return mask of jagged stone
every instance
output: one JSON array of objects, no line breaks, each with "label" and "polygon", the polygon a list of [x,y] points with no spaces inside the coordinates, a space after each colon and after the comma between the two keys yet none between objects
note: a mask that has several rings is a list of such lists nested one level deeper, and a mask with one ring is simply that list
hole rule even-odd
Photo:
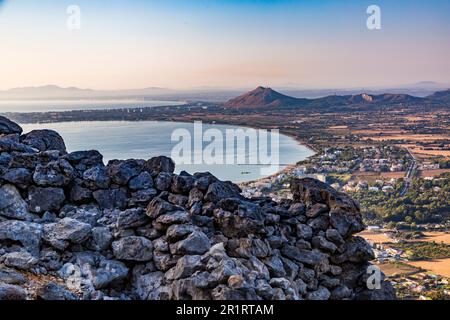
[{"label": "jagged stone", "polygon": [[28,211],[28,206],[26,202],[22,198],[19,192],[15,186],[11,185],[5,185],[0,188],[0,216],[8,217],[8,218],[20,220],[30,220],[33,218]]},{"label": "jagged stone", "polygon": [[42,235],[42,226],[36,223],[22,221],[10,220],[5,221],[0,221],[0,240],[8,240],[17,241],[21,243],[29,252],[35,256],[39,255],[40,248]]},{"label": "jagged stone", "polygon": [[92,235],[91,248],[96,251],[100,251],[107,250],[110,246],[112,242],[113,236],[109,229],[105,227],[97,227],[92,229]]},{"label": "jagged stone", "polygon": [[1,116],[0,117],[0,134],[6,134],[4,135],[15,134],[21,134],[23,130],[22,129],[19,125],[5,117]]},{"label": "jagged stone", "polygon": [[39,186],[46,187],[62,187],[66,186],[73,180],[74,176],[74,170],[68,161],[62,159],[58,159],[60,160],[50,162],[45,165],[38,165],[35,170],[33,177],[34,182]]},{"label": "jagged stone", "polygon": [[143,169],[144,165],[144,161],[137,160],[131,159],[133,160],[124,160],[126,161],[116,160],[110,161],[107,166],[107,171],[110,178],[113,182],[119,185],[123,186],[127,185],[132,178],[136,177],[140,174]]},{"label": "jagged stone", "polygon": [[298,262],[312,266],[316,266],[326,262],[328,259],[328,255],[321,252],[317,250],[312,250],[312,251],[300,249],[296,247],[290,246],[285,246],[282,250],[283,255]]},{"label": "jagged stone", "polygon": [[56,132],[52,130],[34,130],[26,134],[21,137],[21,141],[26,144],[42,152],[50,150],[56,150],[63,154],[67,154],[66,146],[62,137]]},{"label": "jagged stone", "polygon": [[[144,300],[158,300],[163,298],[162,294],[166,290],[163,286],[164,274],[163,272],[153,272],[151,273],[142,275],[138,275],[133,282],[133,289],[135,294],[139,299]],[[168,298],[168,295],[165,297]]]},{"label": "jagged stone", "polygon": [[137,176],[131,179],[129,183],[129,188],[132,190],[141,190],[153,188],[154,185],[152,177],[150,173],[146,172],[142,172]]},{"label": "jagged stone", "polygon": [[4,284],[0,283],[0,301],[3,300],[26,300],[27,296],[26,290],[21,287],[16,285],[7,284]]},{"label": "jagged stone", "polygon": [[49,188],[35,187],[31,187],[29,193],[28,198],[29,208],[31,212],[38,213],[43,213],[47,211],[56,211],[60,209],[65,200],[65,194],[63,189],[59,188]]},{"label": "jagged stone", "polygon": [[66,206],[61,209],[59,215],[60,218],[69,218],[77,220],[91,225],[92,226],[96,226],[98,220],[102,217],[102,213],[97,206],[93,205],[84,205],[82,206]]},{"label": "jagged stone", "polygon": [[172,212],[161,215],[156,219],[156,222],[167,226],[175,224],[182,224],[187,223],[191,220],[190,219],[188,212],[184,211],[174,211],[176,212]]},{"label": "jagged stone", "polygon": [[93,199],[93,194],[91,190],[87,188],[85,188],[80,185],[76,185],[71,189],[70,194],[70,201],[76,204],[83,204],[90,203]]},{"label": "jagged stone", "polygon": [[171,188],[172,192],[179,194],[188,194],[193,187],[194,179],[192,176],[188,176],[174,175],[172,179],[172,181]]},{"label": "jagged stone", "polygon": [[103,166],[103,156],[96,150],[91,150],[89,151],[79,151],[73,152],[69,154],[64,157],[76,170],[83,172],[95,166]]},{"label": "jagged stone", "polygon": [[153,245],[151,241],[143,237],[139,237],[131,236],[113,242],[112,247],[115,257],[120,260],[141,261],[148,261],[152,260],[153,256]]},{"label": "jagged stone", "polygon": [[176,224],[178,225],[171,225],[167,230],[166,236],[168,242],[173,243],[183,239],[196,230],[196,228],[192,225],[180,224]]},{"label": "jagged stone", "polygon": [[328,252],[333,253],[337,250],[337,248],[335,244],[327,240],[325,237],[321,236],[317,236],[313,238],[311,244],[312,242],[313,247],[316,248],[321,249]]},{"label": "jagged stone", "polygon": [[0,152],[21,153],[28,153],[33,154],[37,152],[37,150],[29,146],[22,143],[20,143],[20,138],[18,134],[9,134],[11,135],[6,135],[4,136],[0,135]]},{"label": "jagged stone", "polygon": [[210,240],[203,232],[199,231],[194,231],[185,239],[170,245],[170,250],[172,254],[185,255],[199,255],[203,254],[209,250],[211,246]]},{"label": "jagged stone", "polygon": [[90,189],[94,190],[101,189],[107,189],[110,185],[110,177],[108,176],[106,167],[102,164],[93,167],[85,171],[84,170],[83,177],[84,182]]},{"label": "jagged stone", "polygon": [[173,174],[168,172],[162,172],[158,174],[155,179],[155,187],[160,191],[166,191],[170,189],[171,187],[172,180]]},{"label": "jagged stone", "polygon": [[214,182],[209,186],[207,191],[205,195],[205,200],[211,202],[217,202],[223,199],[230,198],[239,198],[240,196],[241,191],[239,187],[235,185],[230,182]]},{"label": "jagged stone", "polygon": [[161,156],[159,157],[155,157],[147,161],[144,166],[145,170],[155,176],[162,172],[173,173],[175,169],[175,164],[172,159],[171,159],[167,157]]},{"label": "jagged stone", "polygon": [[5,268],[0,266],[0,283],[19,285],[23,284],[27,282],[27,280],[24,275],[12,269]]},{"label": "jagged stone", "polygon": [[160,198],[154,198],[150,203],[147,208],[146,212],[149,217],[153,219],[155,219],[162,215],[167,213],[179,211],[183,211],[183,208],[172,204]]},{"label": "jagged stone", "polygon": [[309,240],[311,239],[313,235],[313,231],[311,227],[308,225],[303,224],[299,224],[296,226],[297,230],[297,236],[301,239]]},{"label": "jagged stone", "polygon": [[198,189],[203,192],[206,192],[211,184],[212,184],[219,181],[215,176],[208,172],[206,173],[195,173],[193,176],[195,180],[194,181],[194,187]]},{"label": "jagged stone", "polygon": [[359,237],[351,237],[344,245],[344,253],[332,257],[332,261],[337,264],[340,264],[348,261],[356,263],[359,263],[374,260],[375,256],[371,247],[363,238]]},{"label": "jagged stone", "polygon": [[308,293],[306,298],[308,299],[306,300],[327,300],[330,298],[331,294],[329,290],[327,288],[320,286],[316,291]]},{"label": "jagged stone", "polygon": [[126,209],[127,205],[127,191],[123,187],[118,189],[106,190],[98,190],[93,192],[93,196],[96,201],[99,205],[101,209],[112,209],[117,208],[121,210]]},{"label": "jagged stone", "polygon": [[8,170],[0,177],[4,180],[20,188],[25,189],[31,184],[32,178],[32,174],[31,170],[24,168],[14,168],[9,170]]},{"label": "jagged stone", "polygon": [[156,189],[150,188],[149,189],[139,190],[136,192],[132,193],[131,197],[129,200],[129,205],[132,206],[146,206],[156,197],[158,193]]},{"label": "jagged stone", "polygon": [[61,250],[65,250],[70,244],[80,244],[87,240],[91,234],[91,225],[69,218],[64,218],[58,222],[50,224],[44,225],[43,239],[48,243],[54,247]]},{"label": "jagged stone", "polygon": [[26,270],[30,269],[38,263],[38,259],[32,255],[28,252],[24,251],[26,252],[12,252],[7,254],[2,257],[4,260],[4,264],[8,267],[24,270]]},{"label": "jagged stone", "polygon": [[49,282],[49,283],[45,285],[37,290],[37,295],[40,299],[44,300],[57,301],[78,300],[78,297],[73,293],[68,290],[62,286],[54,282]]},{"label": "jagged stone", "polygon": [[195,272],[203,269],[204,266],[201,260],[201,256],[190,255],[186,255],[179,259],[176,265],[166,273],[165,278],[168,280],[176,280],[189,277]]},{"label": "jagged stone", "polygon": [[146,214],[144,210],[141,208],[138,208],[134,209],[129,209],[119,213],[117,220],[117,228],[119,229],[123,229],[134,228],[142,226],[149,222],[149,218]]},{"label": "jagged stone", "polygon": [[306,216],[309,218],[315,218],[323,214],[328,212],[328,206],[324,204],[320,203],[315,203],[311,208],[306,211]]}]

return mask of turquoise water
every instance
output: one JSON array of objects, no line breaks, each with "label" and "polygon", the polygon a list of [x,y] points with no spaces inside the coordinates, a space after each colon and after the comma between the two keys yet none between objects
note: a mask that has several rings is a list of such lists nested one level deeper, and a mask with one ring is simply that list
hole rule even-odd
[{"label": "turquoise water", "polygon": [[0,101],[0,113],[13,112],[27,113],[30,112],[41,112],[81,110],[102,110],[111,109],[134,108],[140,108],[162,106],[172,106],[185,104],[184,102],[174,101],[166,101],[148,100],[148,101],[136,99],[116,99],[112,100],[32,100],[28,101],[22,100]]},{"label": "turquoise water", "polygon": [[[109,160],[134,158],[147,159],[160,155],[171,156],[173,147],[179,144],[180,140],[171,141],[172,133],[178,129],[184,129],[193,134],[194,127],[192,123],[157,122],[153,121],[131,122],[81,122],[38,124],[23,124],[24,132],[28,132],[34,129],[51,129],[60,133],[64,139],[69,152],[83,150],[99,150],[104,156],[105,163]],[[209,171],[221,179],[236,182],[252,181],[268,175],[260,170],[264,167],[258,159],[257,163],[236,164],[235,161],[231,164],[177,164],[177,172],[184,170],[191,173]],[[314,152],[289,137],[280,135],[279,142],[279,171],[287,166],[311,156]],[[226,129],[239,129],[235,126],[223,125],[211,125],[203,124],[203,133],[209,129],[218,129],[225,138]],[[248,159],[254,153],[248,151],[248,147],[238,147],[236,142],[234,152],[241,155],[245,153]],[[202,145],[198,145],[192,150],[192,154],[202,154],[204,147],[210,143],[206,142]],[[226,153],[226,141],[224,137],[224,153]],[[269,148],[269,156],[271,151]]]}]

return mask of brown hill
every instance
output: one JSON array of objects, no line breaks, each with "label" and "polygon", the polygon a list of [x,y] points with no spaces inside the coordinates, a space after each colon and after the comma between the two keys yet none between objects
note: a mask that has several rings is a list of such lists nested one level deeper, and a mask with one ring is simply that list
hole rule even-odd
[{"label": "brown hill", "polygon": [[305,99],[299,99],[287,96],[280,93],[274,90],[260,86],[254,90],[244,94],[240,96],[230,100],[225,104],[225,107],[232,108],[245,108],[268,107],[291,106],[296,105],[301,106],[309,100]]},{"label": "brown hill", "polygon": [[[296,98],[284,95],[274,90],[260,86],[254,90],[244,94],[236,98],[229,100],[224,106],[228,108],[252,108],[285,107],[322,108],[365,105],[370,106],[415,103],[424,102],[425,98],[419,98],[404,94],[390,94],[370,95],[365,93],[356,95],[333,95],[315,99]],[[442,93],[438,98],[446,97],[446,93]]]}]

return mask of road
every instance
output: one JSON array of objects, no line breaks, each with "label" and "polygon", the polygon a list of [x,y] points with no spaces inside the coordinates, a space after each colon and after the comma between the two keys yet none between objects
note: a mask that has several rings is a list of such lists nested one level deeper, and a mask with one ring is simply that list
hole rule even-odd
[{"label": "road", "polygon": [[400,194],[400,196],[405,196],[410,186],[411,186],[412,180],[416,174],[417,172],[418,165],[416,159],[409,149],[408,148],[406,149],[410,155],[412,160],[412,164],[411,165],[408,169],[405,178],[405,182],[402,190]]}]

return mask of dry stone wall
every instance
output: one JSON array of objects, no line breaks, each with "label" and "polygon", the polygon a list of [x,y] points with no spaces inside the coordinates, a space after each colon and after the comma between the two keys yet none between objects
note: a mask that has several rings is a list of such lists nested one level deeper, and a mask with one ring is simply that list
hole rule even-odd
[{"label": "dry stone wall", "polygon": [[267,198],[245,199],[237,185],[219,180],[210,173],[174,174],[175,163],[167,157],[156,157],[149,160],[114,160],[105,165],[98,151],[67,152],[64,142],[58,133],[48,130],[36,131],[23,135],[20,126],[0,116],[0,299],[38,299],[57,300],[80,299],[159,299],[296,300],[395,299],[395,294],[390,284],[381,279],[381,289],[369,290],[366,285],[368,264],[374,257],[370,246],[356,234],[364,229],[358,204],[346,195],[338,193],[327,185],[312,179],[292,181],[293,200],[275,202]]}]

